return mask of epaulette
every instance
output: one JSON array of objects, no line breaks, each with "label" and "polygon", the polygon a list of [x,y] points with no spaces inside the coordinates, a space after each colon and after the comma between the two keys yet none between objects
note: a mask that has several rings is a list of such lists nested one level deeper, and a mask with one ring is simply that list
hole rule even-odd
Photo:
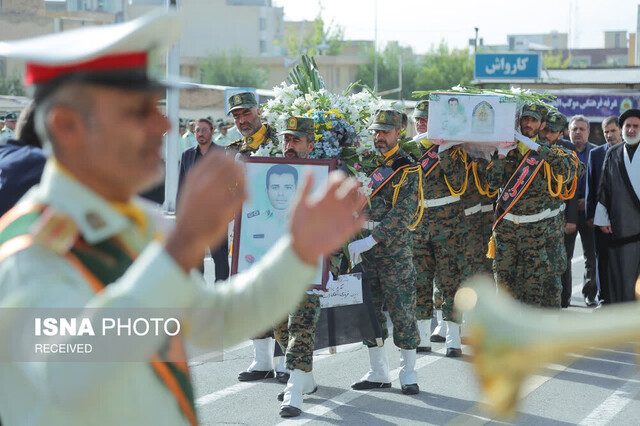
[{"label": "epaulette", "polygon": [[235,141],[226,146],[225,149],[234,149],[239,150],[240,146],[241,147],[243,140],[244,139],[239,139]]},{"label": "epaulette", "polygon": [[69,251],[76,241],[80,232],[79,228],[72,218],[66,214],[48,206],[42,213],[35,223],[31,227],[29,231],[34,241],[46,248],[58,254],[64,255]]}]

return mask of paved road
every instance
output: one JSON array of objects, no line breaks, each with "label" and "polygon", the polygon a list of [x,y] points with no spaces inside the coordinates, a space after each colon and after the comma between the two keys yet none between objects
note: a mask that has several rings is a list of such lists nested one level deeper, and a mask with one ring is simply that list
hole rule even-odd
[{"label": "paved road", "polygon": [[[405,425],[425,424],[446,425],[514,424],[521,425],[640,425],[640,374],[634,349],[630,344],[615,349],[595,348],[588,356],[571,355],[565,363],[550,365],[527,380],[523,387],[523,398],[516,417],[510,420],[496,419],[482,409],[479,403],[482,399],[469,357],[469,347],[463,346],[464,358],[452,359],[444,357],[444,344],[434,344],[432,353],[418,356],[417,367],[421,394],[414,396],[401,395],[397,378],[400,352],[389,339],[386,344],[394,380],[391,389],[362,392],[352,391],[349,386],[366,372],[368,365],[367,351],[359,344],[339,347],[337,354],[330,355],[326,349],[315,353],[314,372],[320,390],[305,399],[303,416],[287,421],[278,417],[279,403],[275,397],[284,387],[274,379],[260,382],[237,382],[236,375],[250,364],[253,350],[249,341],[225,351],[223,362],[192,364],[199,416],[203,424],[236,424],[259,425],[294,424]],[[590,314],[594,310],[585,307],[581,295],[583,265],[581,256],[573,259],[574,289],[571,310]],[[576,253],[582,252],[577,244]]]}]

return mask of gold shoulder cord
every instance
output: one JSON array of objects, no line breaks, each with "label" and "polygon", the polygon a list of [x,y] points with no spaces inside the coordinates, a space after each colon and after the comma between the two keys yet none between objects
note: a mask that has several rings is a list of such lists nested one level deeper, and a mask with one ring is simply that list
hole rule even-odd
[{"label": "gold shoulder cord", "polygon": [[[573,179],[570,179],[570,175],[565,178],[561,175],[556,175],[547,161],[544,165],[548,183],[548,189],[551,196],[559,198],[563,200],[568,200],[574,196],[577,188],[577,175],[574,174]],[[574,167],[578,167],[578,161],[577,157],[557,148],[550,148],[556,153],[561,156],[571,156],[570,161]],[[556,182],[556,190],[554,191],[552,187],[552,180]],[[571,186],[567,189],[567,183],[571,182]]]},{"label": "gold shoulder cord", "polygon": [[498,190],[492,192],[490,191],[488,183],[483,187],[480,182],[480,180],[478,175],[477,166],[478,168],[477,162],[472,162],[472,171],[475,181],[475,183],[479,193],[490,198],[492,198],[497,194]]},{"label": "gold shoulder cord", "polygon": [[419,164],[417,165],[404,168],[399,183],[397,184],[392,184],[394,191],[392,201],[392,207],[396,204],[400,189],[407,176],[411,173],[418,173],[418,190],[419,200],[418,207],[413,216],[418,218],[413,224],[408,226],[407,229],[414,229],[420,222],[424,211],[423,202],[424,198],[422,182],[422,168]]},{"label": "gold shoulder cord", "polygon": [[445,182],[452,196],[460,196],[465,193],[468,183],[468,170],[466,166],[467,162],[467,152],[458,148],[457,147],[453,155],[456,157],[462,157],[462,160],[465,165],[465,177],[464,182],[462,186],[459,190],[455,190],[450,184],[445,174],[444,176]]}]

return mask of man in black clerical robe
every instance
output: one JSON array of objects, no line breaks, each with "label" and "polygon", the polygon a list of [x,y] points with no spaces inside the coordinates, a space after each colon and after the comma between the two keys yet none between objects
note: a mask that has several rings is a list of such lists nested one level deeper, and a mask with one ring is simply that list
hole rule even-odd
[{"label": "man in black clerical robe", "polygon": [[613,303],[636,300],[637,295],[640,295],[640,283],[637,284],[640,273],[640,154],[637,150],[640,139],[640,109],[629,109],[620,116],[619,121],[624,142],[609,149],[604,160],[594,222],[603,232],[612,235],[607,250],[609,261],[607,272],[609,287],[603,293],[605,303]]}]

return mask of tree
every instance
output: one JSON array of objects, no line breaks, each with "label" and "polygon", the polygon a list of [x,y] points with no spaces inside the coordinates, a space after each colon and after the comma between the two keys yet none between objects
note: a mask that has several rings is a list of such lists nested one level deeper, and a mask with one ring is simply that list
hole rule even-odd
[{"label": "tree", "polygon": [[544,69],[551,69],[553,68],[558,69],[562,69],[570,67],[572,57],[570,53],[563,61],[563,55],[561,51],[556,54],[550,52],[544,52],[542,57]]},{"label": "tree", "polygon": [[415,82],[416,90],[446,90],[457,85],[468,86],[473,78],[473,59],[470,57],[467,49],[450,49],[443,39],[437,48],[432,47],[428,53],[421,58],[420,65],[420,69],[416,77]]},{"label": "tree", "polygon": [[[399,83],[398,76],[399,62],[402,57],[402,99],[411,99],[413,91],[446,90],[457,85],[468,86],[473,78],[473,60],[469,57],[468,50],[450,49],[443,40],[437,48],[432,47],[427,54],[419,56],[414,55],[410,47],[399,46],[396,42],[388,44],[382,52],[378,54],[378,92],[397,88]],[[359,67],[358,78],[364,84],[373,87],[373,51],[369,51],[371,59],[369,64]],[[390,99],[398,97],[397,93],[383,96]]]},{"label": "tree", "polygon": [[[377,52],[378,80],[378,92],[394,89],[399,87],[399,77],[400,61],[402,61],[402,74],[403,78],[402,99],[410,99],[412,91],[416,90],[414,82],[419,69],[416,57],[413,53],[411,47],[401,46],[396,43],[389,43],[382,52]],[[361,65],[358,70],[357,78],[361,83],[373,88],[374,86],[374,50],[371,48],[366,52],[370,59],[369,63],[365,65]],[[389,99],[398,99],[398,93],[393,93],[382,97]]]},{"label": "tree", "polygon": [[199,68],[202,83],[238,87],[263,87],[267,80],[267,71],[250,62],[246,62],[240,50],[231,48],[228,57],[226,51],[214,56],[210,56],[204,59]]},{"label": "tree", "polygon": [[[310,56],[327,55],[336,55],[340,53],[345,46],[343,26],[334,26],[333,20],[325,29],[325,22],[321,15],[322,9],[316,18],[311,23],[311,28],[307,29],[303,22],[301,30],[295,29],[291,30],[285,38],[285,46],[287,50],[287,54],[291,56],[297,56],[302,54],[306,54]],[[328,46],[320,51],[318,46]],[[303,33],[301,38],[301,32]]]},{"label": "tree", "polygon": [[0,79],[0,94],[4,95],[13,96],[26,96],[26,90],[21,82],[20,78],[14,77],[10,78]]}]

